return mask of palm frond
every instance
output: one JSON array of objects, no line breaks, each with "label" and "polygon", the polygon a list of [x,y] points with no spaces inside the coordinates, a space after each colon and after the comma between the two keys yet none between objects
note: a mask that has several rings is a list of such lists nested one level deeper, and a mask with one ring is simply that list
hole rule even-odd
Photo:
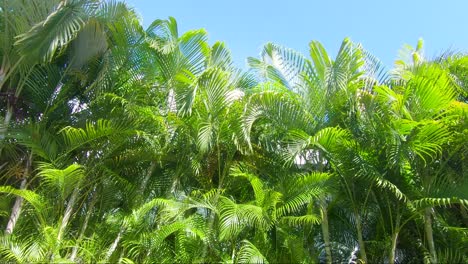
[{"label": "palm frond", "polygon": [[265,258],[257,247],[247,240],[243,240],[242,242],[243,244],[239,250],[237,254],[237,263],[249,263],[264,264],[269,263],[266,258]]},{"label": "palm frond", "polygon": [[1,193],[12,194],[21,197],[25,200],[29,202],[34,208],[39,215],[47,212],[46,207],[47,209],[47,203],[45,199],[39,194],[33,191],[24,189],[17,189],[10,186],[0,186],[0,191]]},{"label": "palm frond", "polygon": [[67,145],[67,152],[70,152],[85,145],[97,140],[109,137],[115,137],[119,134],[134,133],[134,130],[128,124],[124,123],[117,123],[106,120],[101,119],[96,122],[87,124],[85,129],[80,128],[68,127],[63,128],[60,132],[62,135]]},{"label": "palm frond", "polygon": [[55,11],[50,14],[45,20],[32,27],[30,31],[18,36],[18,40],[15,42],[21,55],[39,59],[43,59],[47,61],[51,61],[55,54],[69,44],[76,36],[78,31],[84,26],[85,22],[96,7],[96,5],[87,1],[65,1],[60,4]]},{"label": "palm frond", "polygon": [[43,183],[48,187],[52,187],[49,189],[58,189],[62,199],[66,199],[71,193],[79,184],[84,177],[84,168],[77,164],[73,164],[64,169],[58,169],[50,164],[46,163],[40,163],[38,167],[39,170],[38,175],[43,178]]}]

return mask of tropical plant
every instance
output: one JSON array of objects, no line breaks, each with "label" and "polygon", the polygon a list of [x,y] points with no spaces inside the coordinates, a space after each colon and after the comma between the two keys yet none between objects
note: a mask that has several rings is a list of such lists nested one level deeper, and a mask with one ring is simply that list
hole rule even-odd
[{"label": "tropical plant", "polygon": [[0,260],[15,263],[108,263],[215,263],[467,263],[468,206],[466,169],[467,145],[467,55],[448,52],[432,61],[423,57],[423,42],[419,41],[416,48],[405,46],[391,71],[385,70],[377,58],[346,38],[334,59],[318,41],[311,41],[309,57],[273,43],[265,44],[259,58],[247,58],[251,69],[246,72],[237,68],[225,43],[209,42],[206,29],[192,30],[180,34],[175,18],[156,20],[145,30],[136,13],[123,2],[98,0],[16,1],[7,0],[0,3],[0,219],[5,231],[0,236]]}]

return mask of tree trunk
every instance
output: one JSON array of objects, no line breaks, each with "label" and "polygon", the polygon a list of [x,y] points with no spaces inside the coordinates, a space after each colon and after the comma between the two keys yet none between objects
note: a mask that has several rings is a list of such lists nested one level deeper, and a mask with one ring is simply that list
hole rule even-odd
[{"label": "tree trunk", "polygon": [[424,218],[425,222],[425,229],[426,237],[428,244],[431,257],[431,262],[432,264],[436,264],[437,262],[437,257],[435,249],[434,241],[433,236],[432,222],[431,213],[432,209],[433,208],[429,207],[425,209],[425,214]]},{"label": "tree trunk", "polygon": [[357,212],[355,212],[355,215],[357,232],[359,247],[360,256],[364,263],[368,263],[365,249],[365,245],[362,233],[362,226],[361,219]]},{"label": "tree trunk", "polygon": [[232,242],[232,250],[231,259],[232,263],[236,263],[236,253],[237,255],[236,247],[236,243],[235,239],[232,239],[231,244]]},{"label": "tree trunk", "polygon": [[118,244],[120,241],[124,231],[125,231],[125,228],[123,224],[118,234],[111,246],[106,254],[105,261],[106,262],[107,262],[117,248]]},{"label": "tree trunk", "polygon": [[140,190],[140,194],[142,194],[142,196],[144,191],[145,191],[147,183],[149,180],[156,166],[156,164],[155,162],[151,162],[151,164],[149,170],[146,175],[142,182],[141,182],[139,190]]},{"label": "tree trunk", "polygon": [[[7,234],[12,234],[15,227],[19,218],[21,211],[24,199],[21,197],[17,196],[11,212],[11,214],[5,230],[6,235]],[[26,162],[26,166],[23,173],[23,177],[20,184],[20,190],[22,190],[26,188],[27,179],[31,165],[32,161],[32,153],[31,153],[28,158]]]},{"label": "tree trunk", "polygon": [[[395,227],[391,238],[391,248],[389,258],[389,264],[393,264],[395,263],[395,259],[396,247],[398,239],[400,226],[401,215],[398,211],[397,213],[397,215]],[[398,210],[398,206],[397,209]]]},{"label": "tree trunk", "polygon": [[329,229],[328,218],[327,206],[324,201],[323,203],[322,201],[321,210],[322,221],[321,225],[322,229],[322,233],[325,245],[326,259],[327,264],[331,264],[332,262],[330,239]]},{"label": "tree trunk", "polygon": [[[22,205],[24,200],[23,198],[18,196],[16,199],[12,209],[10,217],[5,230],[6,234],[12,234],[15,226],[16,226],[17,221],[21,212]],[[21,190],[25,189],[26,183],[26,178],[22,178],[20,186],[20,190]]]},{"label": "tree trunk", "polygon": [[79,193],[79,188],[75,188],[68,202],[64,215],[63,219],[62,219],[57,238],[58,241],[60,241],[67,226],[73,211],[73,208],[74,206]]},{"label": "tree trunk", "polygon": [[2,140],[5,138],[11,118],[13,114],[13,109],[12,107],[8,105],[3,124],[3,126],[0,126],[0,140]]},{"label": "tree trunk", "polygon": [[84,237],[85,232],[87,228],[88,223],[93,211],[95,204],[97,200],[97,195],[94,193],[91,201],[85,218],[78,238],[76,242],[76,245],[73,247],[71,257],[70,255],[70,260],[74,261],[77,255],[78,251],[78,245],[80,244]]},{"label": "tree trunk", "polygon": [[391,249],[389,258],[389,262],[390,264],[394,264],[395,262],[395,258],[396,246],[398,238],[398,234],[399,234],[397,231],[392,234]]}]

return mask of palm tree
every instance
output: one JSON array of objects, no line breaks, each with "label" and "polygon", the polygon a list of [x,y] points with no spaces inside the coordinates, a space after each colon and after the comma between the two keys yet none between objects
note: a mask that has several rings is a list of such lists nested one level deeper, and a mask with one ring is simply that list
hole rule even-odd
[{"label": "palm tree", "polygon": [[[356,95],[356,91],[359,83],[360,69],[364,64],[364,58],[362,54],[362,49],[345,38],[335,61],[330,58],[321,44],[317,42],[310,42],[310,60],[291,50],[283,48],[273,44],[267,44],[261,54],[262,60],[249,58],[249,64],[267,80],[296,93],[293,97],[296,101],[296,115],[308,117],[307,121],[290,125],[286,129],[299,129],[310,135],[316,133],[322,128],[339,125],[345,126],[341,120],[346,120],[348,112],[342,110],[352,104]],[[324,158],[326,151],[321,153],[318,149],[303,149],[294,153],[296,158],[300,157],[315,156],[316,167],[323,167],[331,157]],[[328,236],[328,223],[326,213],[327,209],[326,202],[322,202],[323,229],[326,253],[328,263],[332,263],[330,240]],[[359,238],[360,250],[365,261],[365,251],[364,240]],[[356,214],[358,229],[360,229],[360,217]],[[285,112],[283,108],[281,112],[274,115],[280,117]],[[283,102],[274,102],[282,106]],[[252,120],[252,115],[259,115],[249,113]],[[345,101],[341,98],[350,98]],[[358,230],[358,236],[362,233]],[[313,155],[311,153],[318,153]]]},{"label": "palm tree", "polygon": [[252,70],[246,73],[236,68],[226,45],[221,42],[209,43],[206,30],[192,30],[179,35],[176,19],[156,20],[145,30],[134,11],[121,2],[88,0],[34,1],[3,1],[0,5],[1,45],[0,106],[0,220],[5,226],[5,234],[0,236],[0,259],[12,262],[114,262],[118,263],[193,262],[264,263],[273,262],[348,262],[391,263],[414,262],[465,262],[467,201],[466,194],[466,55],[445,54],[435,61],[424,61],[421,41],[416,48],[406,47],[406,58],[397,61],[394,69],[387,74],[375,57],[345,38],[336,57],[332,58],[318,41],[310,42],[310,57],[272,43],[265,44],[259,59],[248,58]]}]

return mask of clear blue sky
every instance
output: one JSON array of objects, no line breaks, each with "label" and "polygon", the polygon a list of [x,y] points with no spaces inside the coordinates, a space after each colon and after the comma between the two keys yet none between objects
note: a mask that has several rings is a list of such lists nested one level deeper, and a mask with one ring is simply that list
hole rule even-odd
[{"label": "clear blue sky", "polygon": [[263,44],[270,41],[292,48],[308,56],[308,43],[312,40],[319,40],[331,54],[335,55],[343,38],[348,37],[355,42],[359,42],[369,51],[381,59],[387,67],[391,67],[402,45],[406,43],[415,46],[421,36],[425,42],[425,56],[431,58],[447,50],[468,52],[468,0],[388,0],[384,1],[374,0],[289,0],[285,1],[269,0],[232,0],[226,1],[218,0],[167,0],[163,1],[149,0],[126,0],[141,16],[146,28],[154,19],[165,19],[172,15],[178,22],[179,34],[191,29],[205,28],[209,32],[210,44],[220,39],[230,48],[237,66],[246,67],[245,59],[250,56],[257,57]]}]

